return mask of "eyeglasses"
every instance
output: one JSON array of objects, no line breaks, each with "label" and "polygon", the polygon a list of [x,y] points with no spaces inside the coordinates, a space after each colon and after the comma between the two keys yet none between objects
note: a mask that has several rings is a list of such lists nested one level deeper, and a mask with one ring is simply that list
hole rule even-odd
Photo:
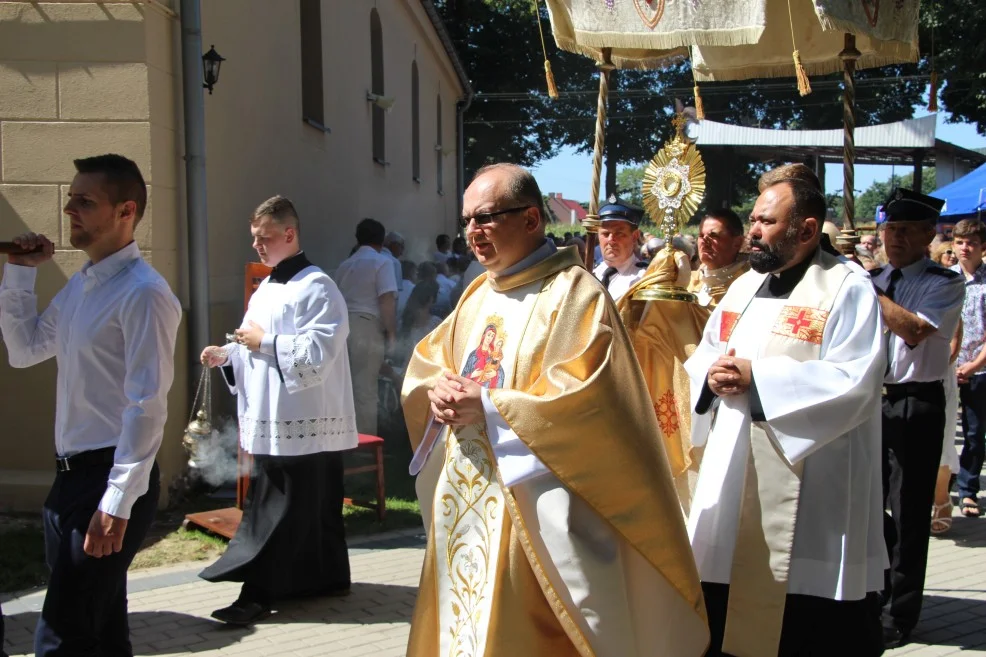
[{"label": "eyeglasses", "polygon": [[474,219],[477,225],[486,225],[492,223],[495,217],[528,209],[534,206],[527,205],[511,208],[495,212],[477,214],[470,217],[460,217],[459,222],[460,228],[466,228]]}]

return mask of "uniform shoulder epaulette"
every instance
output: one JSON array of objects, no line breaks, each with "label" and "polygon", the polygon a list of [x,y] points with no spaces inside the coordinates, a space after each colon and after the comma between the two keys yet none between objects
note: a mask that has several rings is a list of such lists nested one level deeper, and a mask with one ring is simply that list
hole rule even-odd
[{"label": "uniform shoulder epaulette", "polygon": [[948,279],[954,279],[959,277],[960,273],[947,268],[942,267],[936,264],[928,267],[927,270],[930,273],[942,276]]},{"label": "uniform shoulder epaulette", "polygon": [[875,278],[881,274],[884,270],[884,267],[879,267],[869,271],[869,276],[870,274],[871,278]]}]

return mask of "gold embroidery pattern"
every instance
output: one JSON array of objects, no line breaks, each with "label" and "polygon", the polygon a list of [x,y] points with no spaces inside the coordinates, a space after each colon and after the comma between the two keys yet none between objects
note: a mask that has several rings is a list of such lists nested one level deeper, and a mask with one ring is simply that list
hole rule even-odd
[{"label": "gold embroidery pattern", "polygon": [[824,329],[829,313],[823,310],[805,307],[785,306],[778,316],[772,329],[772,333],[819,345],[822,343]]},{"label": "gold embroidery pattern", "polygon": [[662,18],[664,13],[666,0],[634,0],[634,5],[641,19],[649,29],[654,30]]},{"label": "gold embroidery pattern", "polygon": [[436,503],[436,514],[445,518],[443,528],[446,532],[445,563],[448,579],[452,584],[450,595],[453,624],[448,630],[450,640],[448,657],[469,657],[482,654],[485,642],[483,629],[488,621],[482,617],[492,591],[496,558],[492,554],[498,550],[502,525],[503,496],[497,480],[494,457],[484,428],[477,426],[475,435],[470,431],[461,436],[452,431],[447,442],[444,474],[446,491]]}]

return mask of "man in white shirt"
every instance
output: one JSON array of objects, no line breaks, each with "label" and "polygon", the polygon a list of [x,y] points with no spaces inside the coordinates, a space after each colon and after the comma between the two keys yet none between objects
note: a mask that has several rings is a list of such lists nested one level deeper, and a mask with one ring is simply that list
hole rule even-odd
[{"label": "man in white shirt", "polygon": [[398,297],[396,310],[397,316],[398,330],[400,330],[404,311],[408,302],[408,300],[416,285],[418,267],[414,262],[407,260],[401,261],[402,269],[402,285]]},{"label": "man in white shirt", "polygon": [[951,340],[958,326],[965,289],[960,274],[939,266],[924,255],[936,232],[935,225],[944,201],[902,188],[893,190],[884,207],[886,218],[883,229],[889,266],[870,272],[879,296],[883,319],[888,329],[888,359],[883,398],[883,483],[884,505],[889,511],[885,534],[891,564],[884,601],[883,623],[886,648],[893,648],[907,641],[920,616],[930,535],[928,508],[932,506],[946,420],[944,377],[953,375],[950,368]]},{"label": "man in white shirt", "polygon": [[433,255],[433,261],[437,263],[440,262],[446,262],[453,254],[451,250],[452,241],[448,234],[439,234],[436,239],[436,246],[437,250]]},{"label": "man in white shirt", "polygon": [[390,259],[381,253],[385,232],[383,225],[372,219],[364,219],[356,227],[358,249],[337,267],[335,279],[348,307],[350,327],[348,345],[358,429],[361,434],[377,435],[378,378],[386,351],[394,345],[396,338],[397,283]]},{"label": "man in white shirt", "polygon": [[9,256],[0,288],[0,327],[12,367],[29,367],[55,356],[58,365],[55,428],[56,478],[44,506],[46,560],[51,574],[35,637],[36,655],[132,655],[127,618],[126,572],[153,520],[160,492],[156,455],[161,443],[167,412],[167,395],[173,380],[174,348],[182,307],[162,277],[143,260],[132,235],[146,208],[147,191],[141,173],[135,163],[119,155],[103,155],[74,161],[76,171],[64,210],[70,221],[70,244],[86,253],[90,260],[68,282],[39,316],[34,288],[37,267],[51,259],[56,248],[46,236],[28,233],[13,240],[29,254]]},{"label": "man in white shirt", "polygon": [[241,327],[236,330],[236,344],[206,347],[201,356],[202,363],[212,367],[221,366],[230,390],[237,396],[240,446],[253,456],[254,466],[241,524],[223,557],[200,574],[205,580],[243,582],[239,598],[230,606],[213,612],[213,617],[230,625],[250,625],[269,615],[273,601],[311,595],[341,595],[349,592],[350,572],[343,520],[343,450],[355,448],[358,442],[346,340],[349,328],[347,307],[336,285],[322,270],[310,263],[300,247],[300,221],[290,200],[276,195],[259,206],[252,217],[251,232],[262,263],[274,268],[252,296]]},{"label": "man in white shirt", "polygon": [[404,287],[403,278],[403,272],[400,259],[404,252],[405,248],[405,244],[404,239],[400,233],[391,230],[385,237],[381,253],[389,257],[392,262],[397,283],[398,291],[403,291]]},{"label": "man in white shirt", "polygon": [[640,234],[638,228],[641,212],[611,198],[610,203],[602,207],[599,212],[601,224],[597,232],[603,260],[592,272],[609,292],[614,301],[618,301],[644,274],[648,263],[638,258],[636,250]]},{"label": "man in white shirt", "polygon": [[880,655],[883,651],[878,602],[887,561],[883,532],[879,398],[886,362],[879,303],[867,275],[819,248],[825,202],[816,176],[804,165],[790,165],[766,174],[750,220],[749,238],[751,270],[733,282],[707,323],[701,342],[685,365],[691,381],[693,444],[705,448],[687,525],[704,592],[712,639],[708,655]]}]

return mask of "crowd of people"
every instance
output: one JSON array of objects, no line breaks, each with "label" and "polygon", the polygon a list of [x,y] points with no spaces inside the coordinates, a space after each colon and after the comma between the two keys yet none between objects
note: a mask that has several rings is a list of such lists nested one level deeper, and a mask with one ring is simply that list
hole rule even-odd
[{"label": "crowd of people", "polygon": [[[886,224],[843,256],[841,235],[825,223],[825,198],[815,173],[802,165],[784,165],[764,174],[748,225],[730,210],[710,210],[700,220],[697,239],[674,235],[669,245],[641,231],[641,211],[614,199],[600,209],[596,263],[585,269],[585,243],[579,235],[547,236],[541,191],[530,173],[514,164],[482,167],[464,193],[461,237],[438,236],[429,259],[416,263],[406,258],[404,238],[371,218],[357,223],[355,249],[330,275],[310,261],[301,246],[302,222],[291,200],[276,195],[258,206],[248,222],[254,250],[270,269],[228,344],[204,347],[201,363],[219,369],[236,401],[241,446],[254,460],[242,522],[226,553],[200,577],[242,583],[239,596],[212,616],[229,625],[248,626],[267,618],[278,602],[304,596],[344,596],[352,586],[343,520],[343,455],[390,414],[402,418],[414,452],[410,462],[428,540],[407,655],[521,655],[874,655],[907,642],[920,617],[930,535],[948,531],[952,520],[950,486],[955,474],[961,515],[976,518],[986,430],[986,224],[966,218],[944,239],[935,231],[942,201],[899,188],[885,202]],[[35,638],[36,655],[130,654],[125,573],[152,521],[160,492],[155,457],[162,440],[181,308],[165,282],[142,258],[132,238],[146,205],[146,187],[137,165],[119,155],[78,159],[66,206],[71,242],[91,259],[39,314],[34,286],[36,268],[52,259],[54,243],[33,232],[16,237],[0,285],[0,329],[13,367],[27,367],[53,357],[57,360],[56,478],[44,509],[46,553],[51,575]],[[952,438],[958,412],[966,442],[958,462]]]}]

